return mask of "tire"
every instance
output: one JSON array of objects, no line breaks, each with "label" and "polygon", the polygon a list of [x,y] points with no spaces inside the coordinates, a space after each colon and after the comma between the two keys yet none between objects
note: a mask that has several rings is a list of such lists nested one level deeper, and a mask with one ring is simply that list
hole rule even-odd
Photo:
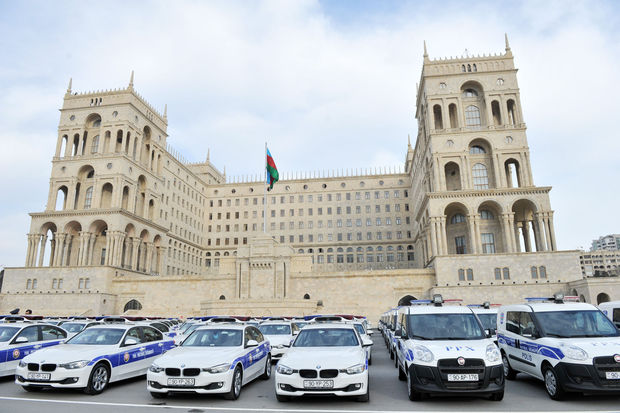
[{"label": "tire", "polygon": [[265,369],[263,373],[260,377],[263,380],[269,380],[271,376],[271,356],[270,353],[267,357],[267,359],[265,365]]},{"label": "tire", "polygon": [[500,391],[499,391],[492,394],[490,398],[491,401],[499,401],[503,400],[504,394],[504,390]]},{"label": "tire", "polygon": [[554,369],[550,365],[543,368],[543,373],[545,388],[550,398],[554,400],[563,400],[565,396],[565,392],[562,387],[557,375]]},{"label": "tire", "polygon": [[406,375],[407,379],[407,383],[408,397],[410,401],[420,401],[424,399],[424,394],[420,392],[414,390],[412,385],[411,378],[411,373],[410,373]]},{"label": "tire", "polygon": [[102,363],[98,363],[92,369],[89,377],[87,386],[84,390],[86,394],[93,395],[100,394],[106,389],[109,382],[110,376],[110,369],[106,364]]},{"label": "tire", "polygon": [[515,380],[516,378],[517,372],[511,368],[511,367],[506,354],[502,352],[502,359],[503,371],[504,375],[507,380]]},{"label": "tire", "polygon": [[394,353],[390,347],[390,359],[392,359],[392,361],[395,357]]},{"label": "tire", "polygon": [[25,385],[23,386],[22,386],[25,391],[30,392],[38,392],[42,391],[43,388],[42,387],[32,386]]},{"label": "tire", "polygon": [[401,381],[406,381],[407,379],[407,375],[405,371],[399,366],[398,369],[398,379]]},{"label": "tire", "polygon": [[370,356],[370,358],[368,360],[368,365],[372,365],[372,356]]},{"label": "tire", "polygon": [[150,392],[151,396],[154,398],[159,399],[163,399],[167,397],[168,393],[152,392]]},{"label": "tire", "polygon": [[358,396],[357,396],[355,400],[358,402],[369,402],[370,398],[369,395],[370,397],[369,380],[368,382],[366,392],[365,394]]},{"label": "tire", "polygon": [[398,354],[395,350],[394,365],[394,367],[397,368],[399,368],[398,358]]},{"label": "tire", "polygon": [[276,393],[276,398],[278,402],[286,402],[290,401],[290,396],[282,395]]},{"label": "tire", "polygon": [[224,396],[225,399],[230,400],[237,400],[240,396],[242,384],[242,370],[240,366],[237,366],[234,371],[230,389]]}]

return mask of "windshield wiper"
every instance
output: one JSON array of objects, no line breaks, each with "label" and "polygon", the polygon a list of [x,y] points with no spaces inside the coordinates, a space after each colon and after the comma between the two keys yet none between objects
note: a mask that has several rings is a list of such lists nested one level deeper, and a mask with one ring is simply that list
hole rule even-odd
[{"label": "windshield wiper", "polygon": [[551,333],[546,333],[545,336],[550,337],[563,338],[567,338],[576,337],[574,336],[569,336],[557,334]]},{"label": "windshield wiper", "polygon": [[476,340],[481,339],[483,338],[477,337],[440,337],[439,340]]},{"label": "windshield wiper", "polygon": [[432,337],[428,337],[417,335],[413,335],[410,337],[414,339],[429,340],[433,340],[433,338]]}]

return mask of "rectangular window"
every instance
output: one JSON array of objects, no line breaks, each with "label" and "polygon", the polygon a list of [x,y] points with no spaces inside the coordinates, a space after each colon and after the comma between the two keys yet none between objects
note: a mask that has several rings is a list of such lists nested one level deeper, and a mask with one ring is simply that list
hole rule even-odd
[{"label": "rectangular window", "polygon": [[323,240],[323,234],[318,234],[317,236],[317,240],[318,242],[322,242]]},{"label": "rectangular window", "polygon": [[332,214],[332,209],[333,208],[329,207],[327,209],[327,214],[330,215]]},{"label": "rectangular window", "polygon": [[387,204],[385,206],[385,212],[388,213],[390,212],[390,206],[391,205]]},{"label": "rectangular window", "polygon": [[370,192],[365,192],[365,198],[366,200],[370,200],[371,199]]},{"label": "rectangular window", "polygon": [[376,238],[377,240],[381,240],[382,238],[382,234],[381,232],[377,232],[376,234]]},{"label": "rectangular window", "polygon": [[338,233],[337,236],[337,241],[341,241],[343,240],[342,233]]},{"label": "rectangular window", "polygon": [[509,280],[510,278],[509,268],[505,267],[503,269],[503,279],[505,280]]},{"label": "rectangular window", "polygon": [[380,205],[376,205],[375,210],[376,213],[380,213],[381,211]]},{"label": "rectangular window", "polygon": [[313,197],[312,195],[308,195],[308,196],[307,198],[309,203],[312,203],[313,201]]},{"label": "rectangular window", "polygon": [[351,200],[351,193],[346,193],[346,200]]},{"label": "rectangular window", "polygon": [[291,235],[289,237],[289,242],[292,243],[294,242],[294,237],[295,236]]},{"label": "rectangular window", "polygon": [[361,232],[357,232],[356,238],[358,241],[362,241],[362,234]]},{"label": "rectangular window", "polygon": [[483,233],[481,234],[482,246],[482,250],[484,254],[494,254],[495,252],[494,235],[493,233]]},{"label": "rectangular window", "polygon": [[361,206],[356,206],[356,214],[360,214],[361,212]]},{"label": "rectangular window", "polygon": [[318,196],[317,194],[317,200],[318,202],[322,202],[323,201],[323,197],[320,193]]},{"label": "rectangular window", "polygon": [[339,201],[343,200],[342,199],[342,194],[340,193],[339,192],[336,196],[336,200]]},{"label": "rectangular window", "polygon": [[457,236],[459,237],[455,237],[455,241],[456,251],[457,254],[466,254],[466,241],[464,236]]},{"label": "rectangular window", "polygon": [[356,192],[355,194],[355,198],[356,200],[360,200],[361,198],[361,194],[360,192]]},{"label": "rectangular window", "polygon": [[473,281],[474,277],[473,276],[473,270],[471,269],[467,269],[466,274],[467,272],[467,280],[469,281]]},{"label": "rectangular window", "polygon": [[494,270],[495,280],[501,280],[502,276],[501,269],[499,268],[495,268]]}]

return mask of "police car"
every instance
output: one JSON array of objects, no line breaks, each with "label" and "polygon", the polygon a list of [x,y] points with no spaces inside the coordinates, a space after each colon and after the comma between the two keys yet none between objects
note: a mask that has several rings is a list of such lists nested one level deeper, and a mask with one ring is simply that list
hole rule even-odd
[{"label": "police car", "polygon": [[108,383],[145,374],[154,358],[174,347],[173,341],[164,338],[161,332],[152,327],[127,324],[95,326],[85,329],[62,345],[43,349],[27,356],[20,362],[15,372],[15,383],[23,386],[25,390],[32,391],[44,388],[83,388],[87,394],[99,394],[107,388]]},{"label": "police car", "polygon": [[[362,321],[355,321],[351,323],[355,328],[358,333],[363,340],[372,342],[369,331],[366,328],[366,324]],[[369,346],[365,348],[369,366],[372,364],[372,346]]]},{"label": "police car", "polygon": [[468,305],[473,311],[477,316],[481,322],[485,332],[488,332],[491,337],[497,345],[496,331],[497,327],[497,315],[500,304],[490,304],[489,302],[485,302],[480,305],[476,304],[472,304]]},{"label": "police car", "polygon": [[298,326],[294,323],[289,321],[267,321],[260,324],[258,328],[270,343],[271,347],[271,356],[273,360],[280,360],[292,343],[294,336],[298,334],[299,330]]},{"label": "police car", "polygon": [[620,301],[613,301],[611,302],[607,302],[599,304],[598,307],[616,326],[620,328]]},{"label": "police car", "polygon": [[154,361],[147,373],[147,388],[155,398],[164,398],[169,392],[224,393],[226,398],[233,400],[239,397],[242,386],[259,377],[268,380],[271,374],[270,344],[256,327],[250,325],[218,323],[202,326],[197,329],[179,346]]},{"label": "police car", "polygon": [[[490,396],[491,400],[499,401],[503,399],[504,391],[504,381],[500,353],[492,339],[488,338],[478,319],[470,308],[458,305],[445,305],[441,295],[435,295],[432,300],[413,300],[411,306],[400,307],[398,311],[397,349],[396,354],[400,380],[407,380],[408,395],[410,400],[417,401],[434,394],[451,395],[471,395]],[[458,300],[445,300],[449,302]]]},{"label": "police car", "polygon": [[13,375],[18,364],[24,357],[40,349],[57,345],[63,342],[67,336],[67,332],[64,330],[55,326],[42,324],[18,323],[0,324],[0,377],[9,375]]},{"label": "police car", "polygon": [[278,401],[286,401],[293,397],[308,395],[321,395],[354,396],[361,401],[369,401],[368,372],[368,366],[365,347],[372,345],[372,341],[363,340],[352,325],[343,323],[321,323],[306,325],[296,337],[290,349],[277,364],[275,379],[275,393]]},{"label": "police car", "polygon": [[529,298],[526,304],[501,306],[498,313],[498,343],[501,350],[505,377],[513,380],[520,371],[544,381],[546,391],[552,399],[561,400],[567,392],[600,393],[620,394],[620,332],[600,310],[590,304],[575,302],[565,302],[565,299],[578,300],[578,297],[565,297],[559,293],[550,298],[545,297]]},{"label": "police car", "polygon": [[61,328],[68,332],[67,338],[70,338],[74,336],[85,329],[96,325],[100,325],[102,323],[95,321],[68,321],[61,324]]}]

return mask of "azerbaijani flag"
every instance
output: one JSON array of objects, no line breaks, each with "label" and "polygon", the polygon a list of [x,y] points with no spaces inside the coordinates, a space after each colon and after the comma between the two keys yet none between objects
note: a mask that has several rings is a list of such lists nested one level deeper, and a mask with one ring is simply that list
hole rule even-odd
[{"label": "azerbaijani flag", "polygon": [[274,183],[279,180],[279,174],[277,168],[268,148],[267,150],[266,167],[268,183],[269,183],[269,191],[273,188]]}]

